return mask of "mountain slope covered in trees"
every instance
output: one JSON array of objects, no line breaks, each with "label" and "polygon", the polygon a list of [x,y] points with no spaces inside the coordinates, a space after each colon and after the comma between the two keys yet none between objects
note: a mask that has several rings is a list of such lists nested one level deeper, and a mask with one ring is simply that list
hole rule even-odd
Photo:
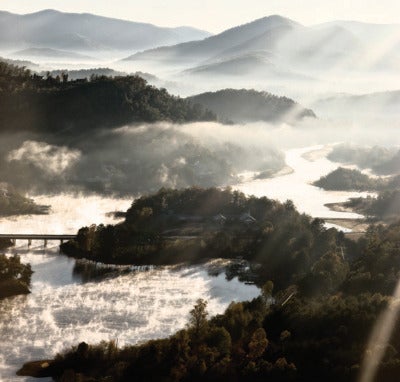
[{"label": "mountain slope covered in trees", "polygon": [[222,121],[231,121],[235,123],[261,121],[265,121],[269,122],[274,121],[293,121],[307,117],[315,118],[316,116],[312,110],[306,109],[291,99],[286,97],[279,97],[269,93],[243,89],[226,89],[215,92],[208,92],[186,98],[195,105],[197,103],[214,112]]},{"label": "mountain slope covered in trees", "polygon": [[180,98],[171,95],[164,89],[158,89],[147,84],[145,80],[137,76],[116,77],[112,78],[104,77],[94,77],[91,81],[83,80],[68,81],[68,75],[44,78],[37,75],[31,75],[30,71],[0,61],[0,125],[3,131],[29,130],[56,133],[65,133],[103,127],[114,127],[136,122],[152,122],[159,121],[184,122],[204,120],[215,120],[215,116],[211,113]]}]

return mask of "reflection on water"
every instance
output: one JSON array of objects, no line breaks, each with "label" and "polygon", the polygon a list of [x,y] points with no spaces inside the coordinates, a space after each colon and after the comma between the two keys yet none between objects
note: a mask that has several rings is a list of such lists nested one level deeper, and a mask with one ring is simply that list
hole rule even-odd
[{"label": "reflection on water", "polygon": [[74,278],[75,279],[82,283],[85,283],[95,281],[100,281],[106,278],[119,277],[120,275],[129,273],[135,271],[148,271],[156,268],[153,266],[125,266],[111,265],[99,263],[82,259],[75,262],[72,273]]},{"label": "reflection on water", "polygon": [[387,350],[391,335],[396,324],[396,320],[398,320],[400,311],[400,280],[399,280],[393,295],[393,300],[379,317],[373,328],[364,356],[360,371],[360,377],[359,382],[374,382],[380,364]]}]

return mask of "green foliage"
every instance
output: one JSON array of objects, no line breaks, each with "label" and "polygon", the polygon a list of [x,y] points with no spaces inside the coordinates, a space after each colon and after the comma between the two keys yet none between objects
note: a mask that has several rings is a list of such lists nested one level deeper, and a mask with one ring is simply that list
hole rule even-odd
[{"label": "green foliage", "polygon": [[248,347],[249,349],[248,358],[252,360],[255,360],[261,357],[265,351],[268,345],[268,341],[267,339],[265,330],[263,328],[259,328],[255,330],[255,331],[252,335],[251,340],[249,343]]},{"label": "green foliage", "polygon": [[[313,250],[320,252],[296,284],[284,289],[275,286],[283,282],[275,283],[274,299],[267,305],[265,297],[271,295],[273,283],[264,281],[263,295],[249,302],[231,303],[224,313],[207,320],[206,302],[200,299],[191,311],[188,327],[167,339],[151,341],[142,345],[117,348],[114,343],[102,343],[98,345],[81,345],[59,356],[50,364],[51,375],[58,377],[73,372],[74,377],[95,381],[108,380],[114,382],[158,380],[156,381],[261,381],[268,380],[273,382],[302,381],[352,382],[358,380],[361,362],[373,328],[384,310],[396,303],[390,296],[399,279],[400,271],[400,221],[387,227],[371,225],[365,236],[352,247],[354,260],[350,262],[333,249],[338,238],[334,231],[324,230],[320,220],[308,221],[312,236],[301,242],[303,251],[305,242],[316,247],[308,252],[308,260],[313,259]],[[384,357],[378,370],[377,381],[397,381],[400,377],[400,322],[397,320]],[[135,215],[134,211],[143,211],[145,198],[132,205],[132,216],[149,218],[157,215],[157,203],[153,204],[152,214],[147,213]],[[272,223],[273,231],[261,229],[262,234],[273,240],[272,232],[280,229],[282,215]],[[295,222],[297,214],[290,203],[285,203],[283,209]],[[247,198],[241,199],[240,194],[233,198],[246,204]],[[299,246],[295,239],[289,247],[293,250]],[[288,270],[293,258],[289,257],[285,265]]]},{"label": "green foliage", "polygon": [[206,309],[207,305],[206,301],[202,299],[198,299],[195,306],[190,312],[190,316],[189,325],[193,329],[195,337],[198,339],[204,336],[205,332],[207,328],[207,317],[208,313]]},{"label": "green foliage", "polygon": [[284,97],[279,97],[269,93],[243,89],[225,89],[215,92],[209,92],[189,97],[188,100],[194,104],[201,105],[217,114],[222,121],[242,122],[261,121],[294,120],[309,117],[316,118],[313,110],[305,109],[291,99]]},{"label": "green foliage", "polygon": [[[250,302],[232,304],[223,315],[219,315],[207,322],[207,330],[203,336],[198,336],[191,326],[164,340],[156,340],[137,346],[129,346],[119,349],[114,344],[82,345],[58,356],[50,366],[53,376],[62,375],[67,370],[72,370],[81,377],[96,381],[106,378],[110,381],[146,381],[150,380],[165,381],[258,381],[269,380],[274,382],[311,380],[342,381],[356,381],[359,363],[372,326],[382,310],[388,305],[389,299],[380,295],[363,294],[356,296],[341,296],[334,295],[311,299],[295,298],[283,306],[273,305],[268,310],[260,297]],[[390,343],[393,350],[385,359],[382,372],[399,376],[397,339]]]},{"label": "green foliage", "polygon": [[263,298],[267,301],[272,297],[272,293],[273,291],[274,285],[272,281],[268,280],[262,287],[261,289]]},{"label": "green foliage", "polygon": [[303,294],[322,294],[331,293],[339,289],[342,284],[345,280],[349,271],[349,265],[342,257],[335,253],[328,252],[317,261],[313,265],[309,274],[298,283]]},{"label": "green foliage", "polygon": [[[77,240],[64,244],[61,249],[68,254],[109,263],[148,264],[168,264],[197,261],[213,258],[231,258],[240,257],[260,265],[257,271],[257,278],[262,286],[269,279],[279,289],[296,282],[306,276],[315,264],[328,252],[333,256],[345,253],[347,242],[342,235],[334,229],[326,229],[322,222],[297,212],[292,202],[281,203],[264,197],[258,198],[252,196],[248,197],[241,193],[228,188],[223,190],[215,188],[204,189],[193,187],[179,190],[161,189],[158,193],[136,199],[127,212],[125,222],[114,226],[84,227],[78,233]],[[338,285],[340,277],[332,273],[330,290]],[[337,270],[332,267],[326,270],[326,275]]]},{"label": "green foliage", "polygon": [[314,185],[322,188],[326,190],[351,190],[364,191],[377,190],[383,186],[383,181],[371,178],[369,176],[362,173],[358,170],[347,169],[340,167],[327,175],[322,177],[318,180],[313,183]]},{"label": "green foliage", "polygon": [[113,127],[136,122],[145,122],[166,121],[183,122],[205,120],[215,120],[215,115],[203,108],[191,105],[188,101],[171,95],[164,89],[158,89],[147,84],[145,80],[138,76],[115,77],[111,78],[103,76],[92,77],[90,81],[83,79],[68,81],[65,73],[62,82],[59,76],[54,79],[49,72],[46,78],[36,75],[31,75],[30,71],[0,61],[0,124],[3,130],[25,130],[69,134],[92,128]]},{"label": "green foliage", "polygon": [[375,218],[383,220],[387,222],[392,222],[397,220],[400,214],[400,189],[393,190],[389,190],[380,192],[377,197],[355,198],[351,199],[343,205],[365,215]]},{"label": "green foliage", "polygon": [[31,276],[33,272],[32,271],[30,265],[25,265],[21,263],[19,256],[15,255],[8,257],[4,254],[0,254],[0,280],[5,281],[13,279],[17,280],[29,285]]},{"label": "green foliage", "polygon": [[10,257],[0,253],[0,299],[2,298],[11,296],[19,294],[26,294],[30,292],[28,288],[30,284],[31,276],[33,272],[29,264],[26,265],[21,263],[19,256],[15,255]]},{"label": "green foliage", "polygon": [[345,290],[350,293],[376,292],[384,294],[391,294],[397,284],[400,273],[400,253],[399,249],[400,237],[400,221],[386,227],[379,225],[374,225],[370,226],[365,235],[359,242],[359,251],[360,255],[351,265],[349,276],[347,278],[344,285]]}]

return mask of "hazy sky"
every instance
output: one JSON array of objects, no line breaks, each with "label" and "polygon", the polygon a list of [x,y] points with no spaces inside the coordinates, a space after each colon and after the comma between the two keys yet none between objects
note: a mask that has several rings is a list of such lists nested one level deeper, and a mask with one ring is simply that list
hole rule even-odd
[{"label": "hazy sky", "polygon": [[78,12],[86,12],[135,21],[147,22],[163,26],[171,26],[188,25],[208,30],[212,32],[219,32],[230,27],[272,14],[279,14],[296,20],[306,25],[339,19],[354,20],[381,23],[400,23],[400,0],[116,0],[112,1],[108,0],[0,0],[0,9],[18,13],[28,13],[50,8],[63,11]]}]

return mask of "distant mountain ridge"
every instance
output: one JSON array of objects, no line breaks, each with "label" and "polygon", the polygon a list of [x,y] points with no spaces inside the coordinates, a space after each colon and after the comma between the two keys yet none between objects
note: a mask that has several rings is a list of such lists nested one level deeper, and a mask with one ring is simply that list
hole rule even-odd
[{"label": "distant mountain ridge", "polygon": [[39,57],[53,59],[83,60],[86,61],[95,59],[92,57],[77,53],[68,51],[60,50],[49,48],[29,48],[25,49],[13,53],[14,58],[15,57],[30,58],[35,57]]},{"label": "distant mountain ridge", "polygon": [[85,13],[80,14],[74,13],[65,13],[53,10],[45,10],[35,13],[21,15],[0,11],[0,48],[7,49],[25,49],[35,47],[78,51],[103,50],[139,50],[153,48],[159,46],[176,44],[186,41],[204,38],[210,36],[208,32],[189,27],[166,28],[148,24],[116,19]]},{"label": "distant mountain ridge", "polygon": [[138,53],[126,58],[125,60],[148,59],[189,59],[194,61],[198,59],[209,59],[218,54],[228,49],[233,48],[239,44],[243,44],[252,39],[275,28],[284,26],[288,28],[296,27],[301,25],[293,21],[280,16],[275,15],[259,19],[252,22],[229,29],[219,34],[212,36],[200,41],[194,41],[183,43],[169,47],[161,47]]},{"label": "distant mountain ridge", "polygon": [[219,34],[197,41],[187,42],[171,46],[151,49],[136,53],[126,58],[124,62],[161,64],[168,68],[180,68],[187,73],[198,74],[209,68],[218,67],[219,72],[230,71],[231,61],[255,56],[268,58],[264,63],[254,59],[247,66],[241,64],[242,69],[238,68],[237,73],[247,75],[255,68],[256,76],[265,71],[268,76],[272,66],[278,70],[274,77],[286,72],[299,73],[311,77],[327,71],[344,72],[360,70],[396,70],[400,65],[400,25],[381,25],[346,22],[335,22],[312,26],[304,26],[294,21],[277,15],[260,18],[252,22],[229,29]]}]

